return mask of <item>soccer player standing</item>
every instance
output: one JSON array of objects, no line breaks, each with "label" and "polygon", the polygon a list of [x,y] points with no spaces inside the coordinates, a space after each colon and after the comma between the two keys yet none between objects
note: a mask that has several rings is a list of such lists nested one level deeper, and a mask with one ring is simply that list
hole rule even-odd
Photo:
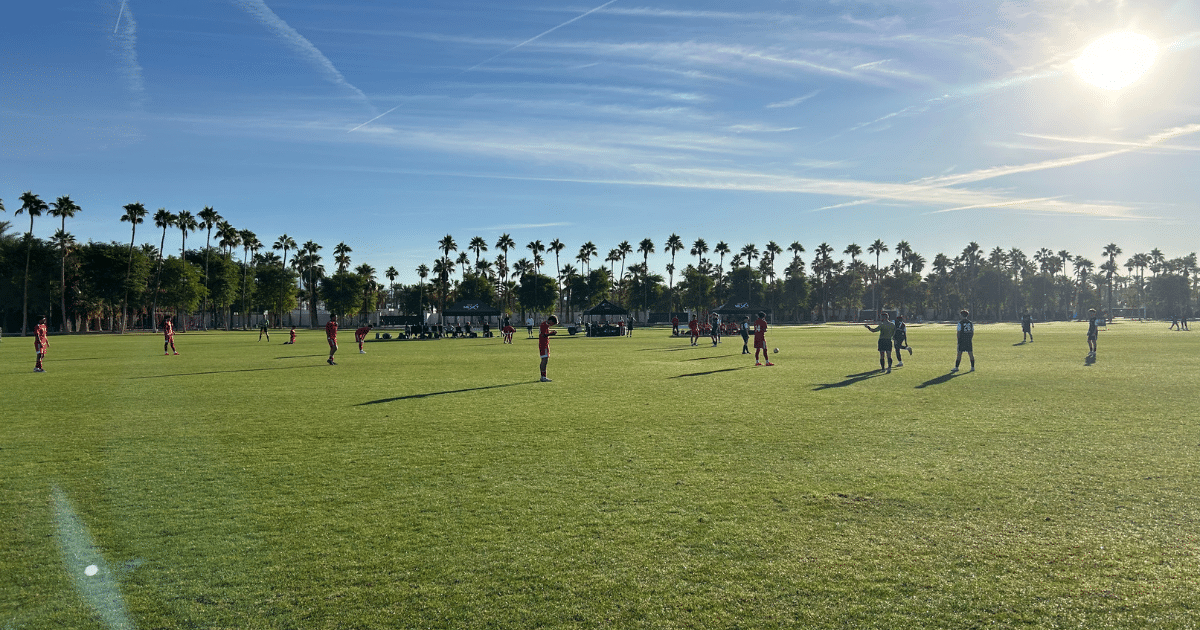
[{"label": "soccer player standing", "polygon": [[[170,317],[164,316],[162,323],[162,328],[164,336],[164,355],[169,356],[173,351],[175,355],[179,354],[174,345],[174,328],[173,323]],[[170,348],[170,352],[168,352],[168,347]]]},{"label": "soccer player standing", "polygon": [[714,347],[719,344],[720,336],[720,328],[721,322],[719,314],[713,313],[710,317],[710,336]]},{"label": "soccer player standing", "polygon": [[743,340],[743,347],[742,354],[750,354],[748,347],[750,323],[749,316],[745,316],[742,323],[740,325],[740,334]]},{"label": "soccer player standing", "polygon": [[1092,359],[1096,357],[1098,335],[1098,325],[1101,318],[1097,316],[1095,309],[1089,309],[1089,313],[1087,337],[1089,348],[1088,356]]},{"label": "soccer player standing", "polygon": [[331,313],[329,321],[325,328],[330,351],[329,357],[327,363],[331,365],[337,365],[334,361],[334,355],[338,348],[337,339],[338,323],[337,325],[336,315]]},{"label": "soccer player standing", "polygon": [[264,335],[265,335],[268,342],[270,341],[268,323],[265,318],[260,325],[259,329],[260,331],[260,335],[257,341],[261,341]]},{"label": "soccer player standing", "polygon": [[891,353],[893,346],[893,339],[897,329],[895,325],[890,320],[890,315],[886,312],[881,313],[881,320],[879,324],[876,328],[872,328],[868,325],[864,324],[865,328],[872,332],[879,332],[879,337],[877,347],[879,353],[880,371],[885,371],[890,374],[892,363]]},{"label": "soccer player standing", "polygon": [[360,354],[366,354],[363,345],[367,335],[373,327],[372,325],[368,324],[368,325],[360,327],[355,331],[355,340],[360,350]]},{"label": "soccer player standing", "polygon": [[549,337],[558,333],[554,330],[550,330],[550,326],[559,324],[556,315],[551,315],[547,320],[542,322],[540,326],[539,341],[539,346],[541,382],[552,382],[547,376],[547,369],[549,354]]},{"label": "soccer player standing", "polygon": [[913,350],[907,343],[907,331],[903,315],[897,315],[895,319],[895,331],[893,335],[893,343],[897,360],[897,367],[902,367],[903,365],[901,350],[906,349],[911,357]]},{"label": "soccer player standing", "polygon": [[1034,325],[1030,313],[1027,311],[1022,314],[1021,321],[1023,336],[1022,342],[1025,342],[1027,336],[1029,342],[1033,342],[1032,329]]},{"label": "soccer player standing", "polygon": [[699,323],[695,314],[693,313],[688,323],[691,339],[691,345],[696,347],[699,337]]},{"label": "soccer player standing", "polygon": [[34,341],[36,356],[36,362],[34,372],[40,373],[45,371],[43,367],[43,360],[48,348],[48,332],[46,323],[47,321],[44,316],[34,330]]},{"label": "soccer player standing", "polygon": [[761,312],[757,314],[757,319],[754,324],[755,328],[754,334],[755,354],[756,366],[760,366],[764,364],[759,361],[759,351],[761,350],[762,354],[762,358],[766,366],[773,366],[774,364],[769,361],[769,356],[767,346],[765,340],[765,333],[768,327],[765,318],[765,312]]},{"label": "soccer player standing", "polygon": [[971,371],[975,371],[975,360],[973,354],[973,339],[974,325],[969,319],[969,311],[964,309],[960,311],[961,318],[956,328],[957,338],[957,354],[955,367],[951,369],[951,373],[958,372],[961,361],[961,356],[963,352],[968,353],[971,365]]}]

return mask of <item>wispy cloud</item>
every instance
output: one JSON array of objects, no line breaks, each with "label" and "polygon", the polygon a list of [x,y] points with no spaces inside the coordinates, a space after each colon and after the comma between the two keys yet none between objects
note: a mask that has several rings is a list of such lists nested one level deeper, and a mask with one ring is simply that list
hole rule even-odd
[{"label": "wispy cloud", "polygon": [[141,108],[145,103],[146,90],[143,77],[143,70],[138,60],[137,49],[137,22],[131,9],[124,0],[119,6],[117,13],[121,17],[117,22],[113,32],[109,37],[119,63],[120,71],[123,76],[135,108]]},{"label": "wispy cloud", "polygon": [[362,91],[347,80],[328,58],[312,43],[283,20],[262,0],[233,0],[234,4],[242,9],[282,39],[305,59],[329,81],[356,94],[369,107],[370,101]]},{"label": "wispy cloud", "polygon": [[510,230],[535,229],[554,227],[569,226],[573,224],[566,222],[552,222],[550,223],[524,224],[517,224],[501,225],[479,228],[483,230],[502,231]]},{"label": "wispy cloud", "polygon": [[822,92],[822,90],[815,90],[807,94],[791,99],[783,101],[767,104],[765,108],[782,108],[793,107],[813,98]]}]

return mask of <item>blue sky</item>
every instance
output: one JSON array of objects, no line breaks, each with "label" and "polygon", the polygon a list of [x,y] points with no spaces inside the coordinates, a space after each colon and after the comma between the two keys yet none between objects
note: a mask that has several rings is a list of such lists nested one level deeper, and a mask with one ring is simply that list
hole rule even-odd
[{"label": "blue sky", "polygon": [[[783,1],[460,2],[332,2],[236,0],[177,3],[95,0],[11,5],[0,54],[0,192],[16,229],[26,223],[14,214],[21,191],[32,190],[48,201],[67,193],[84,209],[67,227],[82,240],[128,240],[128,225],[117,222],[126,202],[196,213],[207,204],[269,244],[282,234],[323,244],[327,267],[337,241],[351,245],[353,262],[400,269],[400,282],[416,282],[414,267],[434,260],[438,238],[451,233],[462,248],[477,234],[492,243],[505,231],[518,242],[563,240],[569,260],[584,241],[595,241],[602,257],[619,242],[651,238],[658,247],[650,266],[662,273],[666,236],[742,245],[801,242],[811,252],[823,240],[840,252],[847,245],[906,240],[929,260],[940,251],[954,256],[972,239],[985,248],[1067,249],[1099,262],[1103,245],[1115,241],[1127,255],[1157,247],[1173,258],[1200,249],[1197,178],[1200,156],[1200,4],[1193,1]],[[1093,40],[1123,30],[1146,35],[1159,47],[1150,71],[1123,90],[1104,90],[1080,79],[1072,63]],[[41,219],[34,233],[48,238],[55,221]],[[157,243],[154,227],[141,227],[138,241]]]}]

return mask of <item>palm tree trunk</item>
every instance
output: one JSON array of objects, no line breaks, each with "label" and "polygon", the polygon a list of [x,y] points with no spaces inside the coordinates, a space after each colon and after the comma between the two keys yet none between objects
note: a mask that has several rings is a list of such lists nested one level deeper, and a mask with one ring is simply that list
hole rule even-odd
[{"label": "palm tree trunk", "polygon": [[24,285],[22,309],[22,331],[21,336],[24,337],[27,331],[27,321],[28,311],[27,307],[29,271],[31,257],[32,237],[32,218],[31,220],[31,229],[27,239],[27,256],[24,281]]},{"label": "palm tree trunk", "polygon": [[68,320],[65,299],[65,267],[66,251],[64,247],[62,261],[60,283],[61,292],[60,296],[62,316],[62,326],[64,332],[70,332],[70,326]]}]

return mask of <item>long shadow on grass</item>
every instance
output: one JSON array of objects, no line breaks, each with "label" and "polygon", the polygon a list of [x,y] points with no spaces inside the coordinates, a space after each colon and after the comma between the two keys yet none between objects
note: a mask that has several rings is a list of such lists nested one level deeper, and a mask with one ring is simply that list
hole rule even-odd
[{"label": "long shadow on grass", "polygon": [[819,391],[827,389],[845,387],[851,385],[873,378],[883,375],[883,372],[876,370],[857,374],[847,375],[846,380],[835,383],[822,384],[815,387],[813,391]]},{"label": "long shadow on grass", "polygon": [[134,377],[130,377],[131,380],[150,379],[179,377],[205,375],[249,372],[283,370],[311,368],[323,368],[323,365],[303,365],[301,366],[273,367],[269,368],[248,368],[232,370],[213,371],[189,373],[167,374]]},{"label": "long shadow on grass", "polygon": [[686,359],[683,361],[700,361],[713,359],[726,358],[739,355],[727,354],[723,355],[704,357],[699,357],[690,359]]},{"label": "long shadow on grass", "polygon": [[301,355],[283,356],[275,357],[276,360],[285,359],[303,358],[320,357],[324,357],[328,355],[324,354],[313,354],[311,355]]},{"label": "long shadow on grass", "polygon": [[1092,355],[1088,355],[1084,361],[1084,366],[1093,366],[1096,362],[1096,358]]},{"label": "long shadow on grass", "polygon": [[916,388],[926,388],[930,386],[942,384],[947,382],[952,379],[964,375],[961,373],[948,373],[929,380],[915,387]]},{"label": "long shadow on grass", "polygon": [[508,387],[539,382],[537,381],[524,381],[522,382],[460,389],[409,395],[371,401],[360,403],[354,406],[362,406],[378,404],[443,395]]},{"label": "long shadow on grass", "polygon": [[738,367],[736,368],[730,368],[701,372],[677,375],[669,378],[674,379],[709,375],[718,373],[736,371],[746,369],[746,367]]}]

